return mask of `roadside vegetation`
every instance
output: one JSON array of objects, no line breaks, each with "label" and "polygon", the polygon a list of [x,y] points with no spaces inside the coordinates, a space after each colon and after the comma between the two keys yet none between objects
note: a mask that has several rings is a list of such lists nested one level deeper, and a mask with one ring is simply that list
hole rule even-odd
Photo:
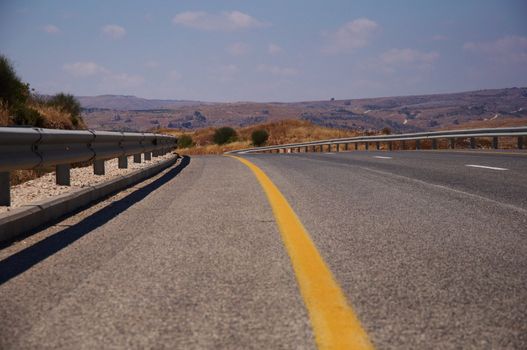
[{"label": "roadside vegetation", "polygon": [[[347,130],[324,127],[316,125],[308,121],[296,120],[284,120],[280,121],[232,129],[236,135],[233,139],[233,132],[229,132],[230,137],[225,138],[230,141],[220,144],[215,141],[215,137],[220,129],[210,128],[199,129],[191,132],[185,131],[179,131],[171,129],[161,129],[155,131],[163,133],[191,139],[193,145],[185,147],[179,147],[178,152],[182,154],[194,155],[199,154],[221,154],[227,151],[265,145],[273,145],[298,142],[319,140],[333,138],[358,136],[360,133],[351,130]],[[220,134],[224,135],[224,130]]]},{"label": "roadside vegetation", "polygon": [[237,141],[238,137],[237,133],[233,128],[229,127],[222,127],[220,128],[215,130],[213,137],[213,142],[218,145],[222,145],[235,142]]},{"label": "roadside vegetation", "polygon": [[268,132],[264,129],[259,129],[252,132],[251,137],[253,146],[259,147],[265,145],[269,137],[269,136]]},{"label": "roadside vegetation", "polygon": [[29,84],[22,81],[16,73],[11,62],[4,56],[0,54],[0,126],[31,126],[47,128],[64,129],[82,129],[86,128],[85,124],[81,116],[81,108],[80,104],[73,95],[63,93],[59,93],[53,96],[41,96],[33,92]]},{"label": "roadside vegetation", "polygon": [[[86,127],[81,115],[81,105],[72,94],[59,93],[53,96],[40,96],[33,92],[29,84],[22,81],[17,74],[12,64],[7,57],[0,55],[0,127],[11,126],[29,126],[58,129],[85,129]],[[44,174],[53,170],[51,167],[46,169],[22,170],[16,170],[11,173],[11,184],[14,185],[42,176]]]}]

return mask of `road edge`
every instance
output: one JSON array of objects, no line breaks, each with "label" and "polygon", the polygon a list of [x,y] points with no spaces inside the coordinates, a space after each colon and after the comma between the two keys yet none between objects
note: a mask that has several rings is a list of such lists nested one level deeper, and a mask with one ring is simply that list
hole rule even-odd
[{"label": "road edge", "polygon": [[33,203],[0,215],[0,244],[12,241],[18,237],[28,234],[30,231],[54,220],[58,219],[97,202],[110,195],[116,193],[134,185],[155,175],[176,163],[180,156],[176,153],[174,157],[158,164],[153,165],[143,169],[139,169],[128,174],[119,176],[115,178],[96,185],[78,190],[49,199]]}]

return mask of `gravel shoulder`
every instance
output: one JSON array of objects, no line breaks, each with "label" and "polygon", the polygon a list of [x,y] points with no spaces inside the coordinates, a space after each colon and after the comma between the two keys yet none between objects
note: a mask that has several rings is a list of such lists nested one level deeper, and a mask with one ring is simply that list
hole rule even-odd
[{"label": "gravel shoulder", "polygon": [[126,175],[136,170],[157,164],[172,157],[172,153],[165,154],[167,155],[152,158],[152,160],[140,163],[133,163],[133,156],[128,157],[128,168],[124,169],[118,169],[118,159],[112,159],[105,162],[106,175],[94,175],[92,166],[76,168],[71,168],[71,186],[60,186],[55,183],[55,172],[49,173],[39,178],[11,187],[11,207],[0,206],[0,214],[6,213],[14,209],[36,202],[40,201],[88,187],[93,186],[118,177]]}]

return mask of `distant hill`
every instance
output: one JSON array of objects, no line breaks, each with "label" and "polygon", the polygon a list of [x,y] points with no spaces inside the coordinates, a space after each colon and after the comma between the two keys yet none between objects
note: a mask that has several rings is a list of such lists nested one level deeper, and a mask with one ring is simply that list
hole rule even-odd
[{"label": "distant hill", "polygon": [[110,95],[79,98],[84,110],[83,116],[89,127],[97,129],[114,130],[149,130],[159,128],[190,130],[228,125],[235,127],[241,127],[289,119],[305,120],[321,126],[362,131],[378,130],[388,128],[395,132],[409,132],[452,128],[471,127],[527,125],[527,88],[522,87],[443,94],[359,99],[315,101],[288,103],[264,103],[248,102],[226,103],[208,103],[196,101],[164,100],[151,100],[128,96],[118,96]]},{"label": "distant hill", "polygon": [[196,101],[174,100],[146,99],[133,96],[121,95],[100,95],[98,96],[79,96],[77,97],[83,108],[90,109],[100,109],[123,110],[149,110],[175,108],[185,106],[199,105],[201,102]]}]

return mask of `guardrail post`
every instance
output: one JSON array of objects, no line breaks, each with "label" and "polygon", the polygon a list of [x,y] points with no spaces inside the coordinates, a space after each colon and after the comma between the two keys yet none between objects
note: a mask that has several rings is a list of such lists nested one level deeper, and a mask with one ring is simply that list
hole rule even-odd
[{"label": "guardrail post", "polygon": [[476,147],[476,141],[475,137],[470,137],[470,145],[471,149],[475,149]]},{"label": "guardrail post", "polygon": [[449,139],[450,147],[451,149],[455,149],[455,144],[456,140],[455,138],[451,138]]},{"label": "guardrail post", "polygon": [[432,149],[436,150],[437,148],[437,139],[432,139]]},{"label": "guardrail post", "polygon": [[358,150],[358,142],[355,142],[354,144],[355,146],[355,150]]},{"label": "guardrail post", "polygon": [[141,153],[137,154],[134,154],[133,159],[134,163],[141,163],[142,159],[141,158]]},{"label": "guardrail post", "polygon": [[519,136],[517,141],[518,149],[523,149],[523,137],[521,136]]},{"label": "guardrail post", "polygon": [[401,142],[401,150],[405,150],[405,142],[403,139]]},{"label": "guardrail post", "polygon": [[60,165],[56,165],[56,183],[57,185],[66,186],[70,186],[70,171],[71,167],[70,164],[64,164]]},{"label": "guardrail post", "polygon": [[345,143],[344,146],[345,151],[348,151],[349,149],[349,143]]},{"label": "guardrail post", "polygon": [[392,151],[393,149],[393,144],[390,140],[388,143],[389,151]]},{"label": "guardrail post", "polygon": [[369,150],[369,144],[367,141],[365,144],[365,150]]},{"label": "guardrail post", "polygon": [[126,156],[122,156],[118,157],[118,168],[120,169],[124,169],[128,168],[128,157]]},{"label": "guardrail post", "polygon": [[309,146],[305,146],[304,150],[306,154],[307,153],[309,152],[308,147]]},{"label": "guardrail post", "polygon": [[10,206],[11,202],[10,201],[10,173],[8,172],[0,172],[0,206]]},{"label": "guardrail post", "polygon": [[320,149],[319,147],[321,154],[323,151],[323,145],[320,145]]},{"label": "guardrail post", "polygon": [[376,144],[376,150],[380,150],[380,142],[377,141]]},{"label": "guardrail post", "polygon": [[145,152],[144,155],[144,160],[146,161],[150,161],[151,159],[151,152]]},{"label": "guardrail post", "polygon": [[493,137],[492,147],[495,149],[498,149],[499,145],[498,141],[498,137]]},{"label": "guardrail post", "polygon": [[105,175],[105,161],[103,160],[95,160],[93,164],[93,168],[95,176],[96,175]]},{"label": "guardrail post", "polygon": [[420,148],[420,141],[421,140],[417,139],[415,145],[416,143],[416,150],[420,150],[421,146]]},{"label": "guardrail post", "polygon": [[337,143],[336,146],[336,152],[339,152],[340,150],[340,144]]}]

